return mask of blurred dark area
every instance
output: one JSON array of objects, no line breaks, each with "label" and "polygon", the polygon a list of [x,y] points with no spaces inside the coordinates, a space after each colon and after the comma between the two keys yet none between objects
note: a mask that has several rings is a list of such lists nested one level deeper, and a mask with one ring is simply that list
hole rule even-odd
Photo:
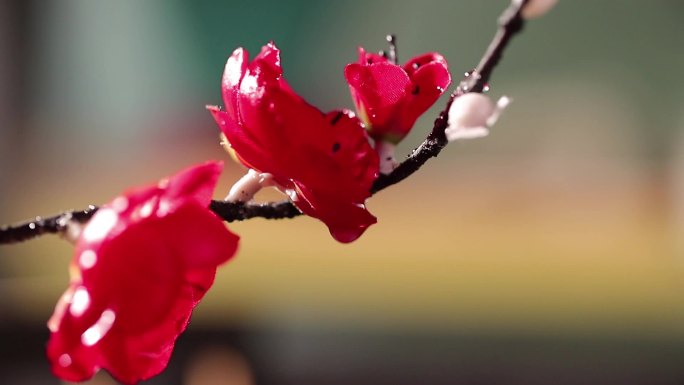
[{"label": "blurred dark area", "polygon": [[[684,379],[684,370],[681,364],[684,354],[681,343],[652,340],[633,340],[586,337],[553,337],[497,335],[402,333],[323,331],[223,330],[195,330],[181,336],[168,369],[159,376],[142,383],[175,385],[192,384],[269,384],[290,385],[313,384],[384,384],[409,385],[419,383],[438,385],[463,384],[598,384],[615,385],[681,384]],[[0,363],[0,381],[5,384],[58,384],[51,374],[47,363],[37,358],[43,355],[42,345],[48,336],[46,330],[33,330],[19,326],[2,330],[2,356],[12,356],[12,360]],[[93,383],[110,385],[111,379],[99,374]]]}]

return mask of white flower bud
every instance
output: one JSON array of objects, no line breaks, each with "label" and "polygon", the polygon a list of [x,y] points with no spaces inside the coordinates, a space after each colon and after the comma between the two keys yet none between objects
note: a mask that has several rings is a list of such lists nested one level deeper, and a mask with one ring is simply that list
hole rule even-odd
[{"label": "white flower bud", "polygon": [[494,125],[503,110],[510,103],[510,99],[505,96],[499,99],[496,105],[492,102],[490,98],[480,93],[467,93],[456,98],[449,109],[448,116],[448,126],[445,133],[449,141],[454,141],[462,139],[470,139],[483,137],[489,135],[489,128]]},{"label": "white flower bud", "polygon": [[[536,18],[542,16],[555,6],[558,0],[529,0],[523,8],[521,14],[524,19],[531,19]],[[516,3],[520,4],[522,0],[512,0]]]}]

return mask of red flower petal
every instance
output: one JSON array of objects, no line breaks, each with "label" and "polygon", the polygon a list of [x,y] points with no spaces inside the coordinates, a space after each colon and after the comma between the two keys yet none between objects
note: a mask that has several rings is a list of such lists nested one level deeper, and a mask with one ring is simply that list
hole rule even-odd
[{"label": "red flower petal", "polygon": [[358,62],[362,64],[366,64],[371,65],[369,64],[388,62],[388,59],[384,56],[379,54],[366,52],[364,48],[358,46],[358,55],[359,57]]},{"label": "red flower petal", "polygon": [[169,201],[169,205],[179,205],[191,199],[201,206],[207,207],[212,199],[214,189],[220,176],[223,166],[223,162],[207,162],[207,163],[182,171],[171,178],[160,181],[159,186],[164,189],[163,198]]},{"label": "red flower petal", "polygon": [[371,136],[377,140],[384,140],[396,143],[406,136],[417,120],[438,98],[450,84],[450,77],[445,59],[437,53],[428,53],[413,58],[403,66],[392,64],[384,57],[366,52],[360,47],[358,63],[349,64],[345,69],[345,77],[350,87],[352,96],[360,115],[365,122]]},{"label": "red flower petal", "polygon": [[411,128],[419,117],[432,106],[448,87],[451,80],[447,67],[442,62],[434,61],[421,66],[412,73],[412,81],[413,87],[411,91],[404,102],[404,107],[401,111],[401,126]]},{"label": "red flower petal", "polygon": [[123,383],[134,383],[157,374],[166,367],[176,339],[186,327],[193,309],[213,282],[216,267],[230,259],[236,250],[238,237],[227,230],[219,218],[206,208],[222,167],[221,163],[215,162],[191,168],[154,186],[126,193],[101,208],[86,226],[78,242],[72,263],[72,278],[70,286],[58,304],[48,326],[52,332],[47,351],[56,376],[71,381],[87,380],[100,368],[104,368]]},{"label": "red flower petal", "polygon": [[[263,160],[268,160],[271,156],[266,147],[262,146],[260,138],[247,130],[243,130],[241,125],[232,120],[228,113],[220,110],[216,107],[210,105],[208,109],[214,118],[222,132],[231,143],[231,147],[235,150],[235,142],[242,149],[239,154],[236,149],[236,156],[245,166],[250,168],[259,169],[258,166],[250,164],[246,159]],[[285,171],[273,170],[270,173],[281,174]],[[272,165],[277,167],[277,164]]]},{"label": "red flower petal", "polygon": [[[357,238],[375,219],[362,205],[370,195],[370,188],[378,173],[378,158],[369,143],[361,123],[349,111],[336,111],[324,114],[295,94],[283,78],[278,49],[271,42],[248,64],[238,90],[228,90],[224,103],[234,103],[225,113],[215,108],[209,108],[215,119],[243,164],[260,172],[272,174],[276,182],[291,194],[295,205],[306,214],[320,219],[328,226],[333,236],[341,242],[349,242]],[[237,111],[238,121],[231,115],[228,110]]]},{"label": "red flower petal", "polygon": [[228,59],[226,64],[222,81],[222,91],[223,99],[230,102],[225,103],[228,112],[234,121],[240,121],[236,111],[232,107],[234,104],[234,100],[237,96],[239,85],[245,73],[247,64],[246,60],[247,52],[242,48],[237,48]]},{"label": "red flower petal", "polygon": [[405,64],[401,67],[405,70],[409,77],[413,78],[415,72],[419,69],[429,64],[434,63],[438,63],[446,69],[448,67],[446,59],[440,54],[435,52],[430,52],[412,58]]},{"label": "red flower petal", "polygon": [[349,84],[358,110],[363,110],[367,126],[373,133],[373,126],[386,127],[396,126],[394,121],[397,117],[397,105],[403,101],[411,89],[411,81],[404,70],[400,67],[386,62],[381,62],[376,64],[364,65],[354,63],[347,65],[345,69],[345,76]]},{"label": "red flower petal", "polygon": [[[178,210],[174,216],[170,216],[165,224],[167,231],[183,234],[183,236],[169,239],[169,245],[182,257],[186,267],[199,268],[215,267],[226,262],[237,250],[238,236],[226,231],[225,224],[211,211],[191,205],[186,205]],[[203,226],[197,226],[198,221]],[[222,241],[216,243],[217,239]]]}]

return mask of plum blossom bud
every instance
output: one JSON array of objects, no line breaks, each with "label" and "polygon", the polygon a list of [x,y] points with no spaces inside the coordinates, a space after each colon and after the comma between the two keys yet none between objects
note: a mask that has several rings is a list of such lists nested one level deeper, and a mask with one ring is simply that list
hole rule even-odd
[{"label": "plum blossom bud", "polygon": [[448,126],[445,131],[448,141],[454,141],[462,139],[471,139],[483,137],[489,135],[489,128],[494,125],[502,111],[506,108],[510,101],[508,97],[501,97],[495,105],[490,98],[480,93],[467,93],[456,98],[449,109],[448,118]]},{"label": "plum blossom bud", "polygon": [[[555,6],[558,0],[529,0],[524,6],[521,12],[522,17],[525,19],[531,19],[539,17],[545,14]],[[519,4],[523,1],[519,0],[512,0],[516,3]]]}]

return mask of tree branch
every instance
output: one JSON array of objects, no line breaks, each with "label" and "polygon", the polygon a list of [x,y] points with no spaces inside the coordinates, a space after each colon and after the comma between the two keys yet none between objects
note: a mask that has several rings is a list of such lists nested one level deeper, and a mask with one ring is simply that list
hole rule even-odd
[{"label": "tree branch", "polygon": [[448,111],[455,98],[469,92],[482,92],[490,78],[493,70],[502,58],[504,50],[508,45],[512,37],[519,33],[524,25],[524,20],[521,15],[521,10],[529,0],[518,1],[514,0],[498,19],[499,27],[495,35],[477,66],[473,71],[469,72],[450,96],[444,109],[439,114],[434,123],[432,131],[422,143],[396,168],[389,175],[380,175],[373,185],[371,192],[375,193],[401,181],[414,173],[429,159],[438,155],[448,142],[444,132],[448,124]]},{"label": "tree branch", "polygon": [[99,208],[93,205],[89,205],[87,209],[79,211],[70,211],[46,218],[37,217],[33,220],[14,225],[4,226],[0,226],[0,244],[7,244],[25,241],[44,234],[59,234],[65,232],[69,221],[75,221],[81,223],[86,223]]},{"label": "tree branch", "polygon": [[[432,157],[436,157],[448,143],[444,132],[447,127],[448,111],[455,98],[469,92],[482,92],[496,66],[499,62],[512,37],[522,30],[524,22],[520,12],[528,0],[514,0],[499,18],[499,27],[492,41],[475,69],[467,74],[450,96],[444,109],[439,114],[429,135],[400,165],[389,174],[378,176],[371,189],[373,194],[402,181],[414,173]],[[44,234],[56,234],[65,232],[69,221],[86,223],[99,208],[91,205],[84,211],[71,211],[45,218],[38,217],[33,220],[14,225],[0,227],[0,244],[7,244],[25,241]],[[303,214],[289,200],[262,204],[220,201],[213,200],[210,205],[211,210],[227,222],[239,221],[257,217],[268,219],[277,219],[292,218]]]}]

